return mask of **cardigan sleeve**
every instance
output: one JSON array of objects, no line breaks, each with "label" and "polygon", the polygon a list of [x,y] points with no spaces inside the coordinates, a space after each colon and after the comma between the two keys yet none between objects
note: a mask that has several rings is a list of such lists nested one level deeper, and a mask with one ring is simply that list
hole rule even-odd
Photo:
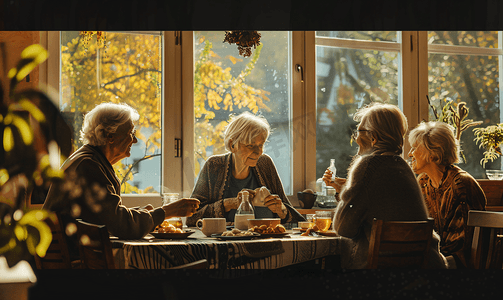
[{"label": "cardigan sleeve", "polygon": [[85,189],[82,190],[83,195],[79,196],[81,205],[84,206],[82,218],[87,221],[106,225],[109,232],[113,235],[123,239],[137,239],[141,238],[151,231],[164,220],[164,211],[161,207],[150,212],[145,209],[132,209],[128,208],[122,204],[122,199],[113,184],[105,174],[102,166],[98,163],[89,159],[85,159],[77,166],[76,170],[80,177],[85,179]]},{"label": "cardigan sleeve", "polygon": [[340,201],[336,208],[333,223],[333,228],[339,235],[350,238],[356,238],[362,230],[362,226],[365,221],[366,212],[368,208],[367,203],[368,196],[367,189],[365,185],[364,177],[365,167],[360,158],[355,164],[343,190],[340,195]]},{"label": "cardigan sleeve", "polygon": [[217,162],[215,158],[210,157],[203,167],[199,174],[198,179],[191,195],[191,198],[196,198],[201,202],[198,210],[191,217],[187,217],[186,224],[188,226],[195,226],[197,221],[202,218],[224,218],[225,209],[223,203],[223,199],[216,199],[214,190],[219,188],[216,176],[212,176],[212,172],[224,172],[225,166]]}]

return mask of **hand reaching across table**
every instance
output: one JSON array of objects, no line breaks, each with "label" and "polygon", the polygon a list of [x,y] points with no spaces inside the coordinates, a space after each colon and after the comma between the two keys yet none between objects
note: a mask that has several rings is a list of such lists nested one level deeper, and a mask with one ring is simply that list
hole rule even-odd
[{"label": "hand reaching across table", "polygon": [[200,202],[198,199],[190,198],[182,198],[182,199],[172,202],[161,207],[164,209],[166,218],[177,217],[187,217],[192,216],[196,212],[199,207]]}]

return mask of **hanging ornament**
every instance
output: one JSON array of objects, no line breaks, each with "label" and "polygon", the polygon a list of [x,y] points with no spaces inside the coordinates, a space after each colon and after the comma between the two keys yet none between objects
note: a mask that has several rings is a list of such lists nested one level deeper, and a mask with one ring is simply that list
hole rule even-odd
[{"label": "hanging ornament", "polygon": [[89,42],[96,33],[97,41],[97,46],[100,50],[104,48],[105,53],[105,57],[107,57],[106,36],[105,32],[103,31],[80,31],[80,35],[83,37],[84,47],[85,51],[87,52],[89,46]]},{"label": "hanging ornament", "polygon": [[237,30],[235,31],[225,31],[225,37],[223,43],[227,42],[230,44],[234,44],[234,43],[238,46],[239,54],[244,57],[248,57],[252,54],[251,47],[255,48],[260,45],[260,40],[261,34],[256,31]]}]

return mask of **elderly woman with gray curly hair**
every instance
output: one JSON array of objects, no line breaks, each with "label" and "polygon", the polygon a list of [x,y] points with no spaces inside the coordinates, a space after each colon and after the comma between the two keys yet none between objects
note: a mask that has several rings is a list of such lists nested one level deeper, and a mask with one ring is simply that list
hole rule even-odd
[{"label": "elderly woman with gray curly hair", "polygon": [[45,200],[44,208],[59,213],[67,222],[75,218],[79,218],[90,223],[106,225],[111,234],[123,239],[138,239],[150,232],[166,218],[177,216],[181,217],[190,216],[196,211],[199,205],[199,199],[184,199],[156,208],[151,205],[140,208],[129,208],[123,205],[120,192],[120,182],[116,175],[112,166],[125,157],[129,157],[132,145],[137,142],[134,123],[139,119],[138,111],[125,104],[103,103],[98,105],[85,115],[81,136],[84,145],[74,152],[64,163],[61,168],[65,172],[66,180],[61,183],[52,185]]},{"label": "elderly woman with gray curly hair", "polygon": [[409,141],[411,148],[408,154],[411,159],[411,168],[418,175],[418,181],[425,199],[430,215],[434,220],[434,228],[441,238],[441,251],[448,258],[450,268],[464,268],[471,267],[471,249],[473,230],[467,226],[468,210],[485,210],[486,202],[485,194],[478,183],[471,175],[454,164],[459,162],[459,144],[454,135],[454,128],[446,123],[434,121],[432,122],[423,122],[411,131],[409,135]]},{"label": "elderly woman with gray curly hair", "polygon": [[[209,158],[200,172],[198,179],[191,196],[201,201],[201,208],[191,217],[187,218],[187,226],[194,225],[199,218],[226,218],[228,224],[233,223],[236,210],[242,200],[242,194],[245,190],[249,192],[250,202],[257,203],[261,196],[266,196],[260,205],[255,206],[255,218],[280,218],[282,223],[304,221],[304,217],[292,206],[285,194],[281,180],[271,157],[263,153],[265,144],[270,133],[270,125],[263,116],[254,115],[248,112],[244,112],[232,118],[224,132],[224,144],[229,153],[218,155],[214,155]],[[263,186],[268,192],[262,195],[258,195]]]}]

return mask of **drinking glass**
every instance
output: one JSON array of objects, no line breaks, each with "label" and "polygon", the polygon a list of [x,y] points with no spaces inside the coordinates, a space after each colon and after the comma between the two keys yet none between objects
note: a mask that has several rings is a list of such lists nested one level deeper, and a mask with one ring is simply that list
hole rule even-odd
[{"label": "drinking glass", "polygon": [[178,200],[179,198],[179,193],[163,193],[162,196],[162,205],[165,205]]},{"label": "drinking glass", "polygon": [[316,211],[314,218],[315,223],[318,228],[320,232],[325,232],[330,229],[332,222],[332,212],[330,211]]}]

